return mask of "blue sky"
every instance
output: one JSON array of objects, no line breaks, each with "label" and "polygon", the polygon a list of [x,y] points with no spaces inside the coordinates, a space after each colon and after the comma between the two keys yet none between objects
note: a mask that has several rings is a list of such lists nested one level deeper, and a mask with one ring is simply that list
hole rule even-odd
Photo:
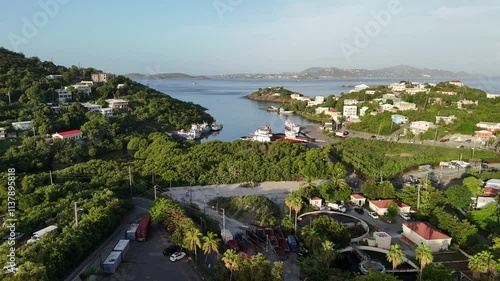
[{"label": "blue sky", "polygon": [[0,5],[0,46],[67,66],[79,64],[117,73],[131,73],[183,72],[188,74],[207,75],[223,73],[261,72],[272,73],[301,71],[312,66],[371,69],[402,64],[413,66],[499,75],[500,71],[500,2],[492,0],[420,1],[394,0],[375,1],[363,0],[310,0],[306,1],[290,0],[275,1],[255,0],[201,0],[167,1],[89,0],[85,1],[69,0],[3,1]]}]

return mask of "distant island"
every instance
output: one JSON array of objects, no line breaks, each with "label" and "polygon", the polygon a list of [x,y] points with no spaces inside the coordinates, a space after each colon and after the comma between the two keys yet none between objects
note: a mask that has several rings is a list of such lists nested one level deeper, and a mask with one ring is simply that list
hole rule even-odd
[{"label": "distant island", "polygon": [[182,73],[168,73],[148,74],[134,73],[131,73],[122,75],[130,79],[209,79],[208,77],[204,76],[193,76]]},{"label": "distant island", "polygon": [[479,77],[481,74],[474,74],[463,72],[455,72],[437,69],[417,68],[405,65],[396,66],[372,70],[364,69],[342,69],[334,67],[325,68],[323,67],[311,67],[301,72],[295,73],[290,72],[278,74],[265,74],[261,73],[251,74],[225,74],[217,75],[218,78],[257,78],[280,79],[326,79],[339,78],[343,79],[356,78],[396,78],[400,79],[405,78],[416,78],[420,77],[427,78],[433,77],[442,78],[456,78]]}]

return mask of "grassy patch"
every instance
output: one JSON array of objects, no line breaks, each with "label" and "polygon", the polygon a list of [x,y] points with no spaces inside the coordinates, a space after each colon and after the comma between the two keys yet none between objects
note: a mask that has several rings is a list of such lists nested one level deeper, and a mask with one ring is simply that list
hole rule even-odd
[{"label": "grassy patch", "polygon": [[469,259],[459,251],[455,251],[456,252],[437,253],[435,253],[433,254],[434,260],[432,261],[437,262],[442,262],[457,261],[461,261]]},{"label": "grassy patch", "polygon": [[281,217],[280,207],[275,203],[265,196],[255,195],[243,195],[245,196],[223,197],[219,197],[212,199],[207,204],[213,206],[217,205],[221,208],[224,208],[226,215],[233,217],[247,223],[253,223],[262,226],[272,226],[277,224]]}]

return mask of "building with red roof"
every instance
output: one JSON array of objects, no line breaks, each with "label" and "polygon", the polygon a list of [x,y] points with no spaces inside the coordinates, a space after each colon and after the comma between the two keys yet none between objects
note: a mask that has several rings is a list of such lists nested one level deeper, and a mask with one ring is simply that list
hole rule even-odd
[{"label": "building with red roof", "polygon": [[350,199],[350,201],[354,203],[355,205],[360,206],[364,205],[366,203],[366,199],[363,195],[359,194],[351,194]]},{"label": "building with red roof", "polygon": [[451,242],[452,238],[446,235],[435,228],[429,224],[425,222],[407,222],[402,225],[403,232],[403,236],[418,246],[423,244],[428,246],[435,252],[442,250],[447,250]]},{"label": "building with red roof", "polygon": [[369,205],[369,207],[379,215],[384,215],[387,213],[387,209],[389,205],[389,204],[393,202],[397,204],[399,209],[398,212],[401,213],[409,213],[411,207],[408,205],[399,200],[395,199],[380,199],[376,200],[370,200]]},{"label": "building with red roof", "polygon": [[72,140],[77,140],[82,138],[82,132],[79,130],[71,130],[69,131],[61,132],[53,134],[52,133],[52,137],[55,141],[55,139]]},{"label": "building with red roof", "polygon": [[309,201],[310,205],[314,206],[315,207],[321,208],[322,204],[322,199],[318,197],[311,197]]}]

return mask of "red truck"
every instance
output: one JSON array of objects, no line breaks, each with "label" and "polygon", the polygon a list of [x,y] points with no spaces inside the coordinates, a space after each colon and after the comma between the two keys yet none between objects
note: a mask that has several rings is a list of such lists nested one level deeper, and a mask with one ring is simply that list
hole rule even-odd
[{"label": "red truck", "polygon": [[136,238],[137,241],[144,241],[146,240],[149,229],[151,223],[150,216],[147,214],[142,216],[137,229]]}]

